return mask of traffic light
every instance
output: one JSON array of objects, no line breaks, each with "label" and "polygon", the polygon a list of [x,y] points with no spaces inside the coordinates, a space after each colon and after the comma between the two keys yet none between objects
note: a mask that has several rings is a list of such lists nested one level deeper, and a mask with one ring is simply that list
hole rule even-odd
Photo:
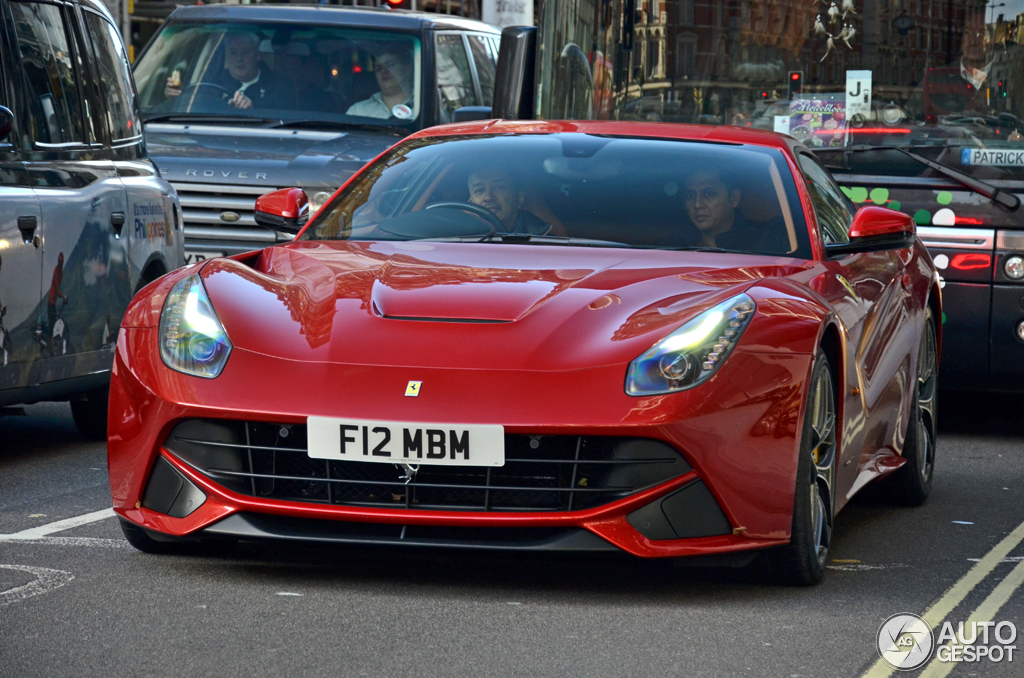
[{"label": "traffic light", "polygon": [[389,9],[412,9],[412,0],[385,0],[383,4]]},{"label": "traffic light", "polygon": [[761,91],[760,92],[760,97],[762,100],[766,100],[770,98],[770,95],[768,91],[764,90],[763,90]]},{"label": "traffic light", "polygon": [[803,71],[790,71],[788,78],[788,99],[793,100],[802,92],[802,87]]},{"label": "traffic light", "polygon": [[1003,79],[999,79],[997,85],[997,93],[999,98],[1007,98],[1007,81]]}]

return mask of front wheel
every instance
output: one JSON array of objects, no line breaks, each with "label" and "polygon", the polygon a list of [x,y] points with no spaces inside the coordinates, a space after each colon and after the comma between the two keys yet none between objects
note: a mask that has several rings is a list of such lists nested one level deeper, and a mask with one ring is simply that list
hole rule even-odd
[{"label": "front wheel", "polygon": [[179,551],[181,547],[180,543],[172,541],[159,541],[153,538],[142,528],[128,521],[123,518],[119,518],[122,531],[127,541],[135,548],[143,552],[151,554],[164,554],[173,553]]},{"label": "front wheel", "polygon": [[804,586],[818,584],[824,575],[832,537],[835,476],[837,449],[836,424],[836,390],[827,356],[820,349],[816,356],[808,390],[797,472],[790,544],[769,553],[769,565],[772,578],[781,583]]}]

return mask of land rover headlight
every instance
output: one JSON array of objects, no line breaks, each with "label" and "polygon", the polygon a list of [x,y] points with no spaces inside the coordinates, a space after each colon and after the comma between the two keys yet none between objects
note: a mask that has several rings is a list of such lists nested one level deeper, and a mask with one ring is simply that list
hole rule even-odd
[{"label": "land rover headlight", "polygon": [[205,378],[215,378],[220,374],[232,349],[232,345],[215,312],[199,276],[194,273],[180,281],[173,287],[166,300],[160,317],[159,336],[161,357],[165,365],[171,369],[184,373]]},{"label": "land rover headlight", "polygon": [[680,327],[631,363],[628,370],[625,389],[628,395],[639,396],[671,393],[687,389],[706,381],[727,358],[747,326],[756,308],[754,301],[745,294],[740,294],[705,311]]},{"label": "land rover headlight", "polygon": [[312,217],[330,198],[333,194],[333,191],[317,188],[308,188],[304,189],[308,199],[309,216]]}]

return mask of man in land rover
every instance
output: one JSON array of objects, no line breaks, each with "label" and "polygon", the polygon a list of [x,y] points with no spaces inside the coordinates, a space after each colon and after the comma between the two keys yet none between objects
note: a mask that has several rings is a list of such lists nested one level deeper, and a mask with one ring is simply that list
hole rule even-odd
[{"label": "man in land rover", "polygon": [[261,64],[260,51],[261,38],[255,31],[227,33],[224,38],[224,69],[192,85],[182,88],[180,72],[174,71],[168,79],[164,93],[169,98],[181,96],[187,89],[195,96],[214,96],[227,105],[240,109],[277,109],[289,106],[295,92],[287,79]]},{"label": "man in land rover", "polygon": [[412,61],[407,48],[396,43],[385,47],[374,59],[374,72],[380,91],[365,100],[356,103],[347,109],[347,114],[369,117],[406,119],[412,116],[414,110],[410,107],[412,92]]}]

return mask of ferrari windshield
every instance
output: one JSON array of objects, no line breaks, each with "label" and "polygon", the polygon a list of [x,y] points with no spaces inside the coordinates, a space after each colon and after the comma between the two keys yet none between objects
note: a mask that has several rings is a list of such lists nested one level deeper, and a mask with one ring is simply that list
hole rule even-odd
[{"label": "ferrari windshield", "polygon": [[139,60],[135,73],[144,118],[220,118],[238,120],[300,122],[309,120],[357,124],[409,126],[419,118],[421,105],[421,42],[414,36],[395,32],[292,23],[250,22],[171,22],[163,28]]},{"label": "ferrari windshield", "polygon": [[934,171],[896,152],[860,152],[866,149],[891,146],[926,147],[922,154],[983,179],[1024,179],[1024,0],[990,3],[961,0],[897,0],[880,4],[865,0],[720,0],[579,0],[569,18],[563,16],[563,3],[545,0],[539,16],[538,119],[627,119],[741,126],[783,132],[803,141],[828,163],[854,173],[934,177]]},{"label": "ferrari windshield", "polygon": [[704,249],[810,258],[809,240],[792,175],[782,153],[776,149],[726,144],[564,133],[484,136],[456,136],[406,141],[362,172],[305,230],[302,239],[403,240],[439,240],[531,243],[544,245]]}]

